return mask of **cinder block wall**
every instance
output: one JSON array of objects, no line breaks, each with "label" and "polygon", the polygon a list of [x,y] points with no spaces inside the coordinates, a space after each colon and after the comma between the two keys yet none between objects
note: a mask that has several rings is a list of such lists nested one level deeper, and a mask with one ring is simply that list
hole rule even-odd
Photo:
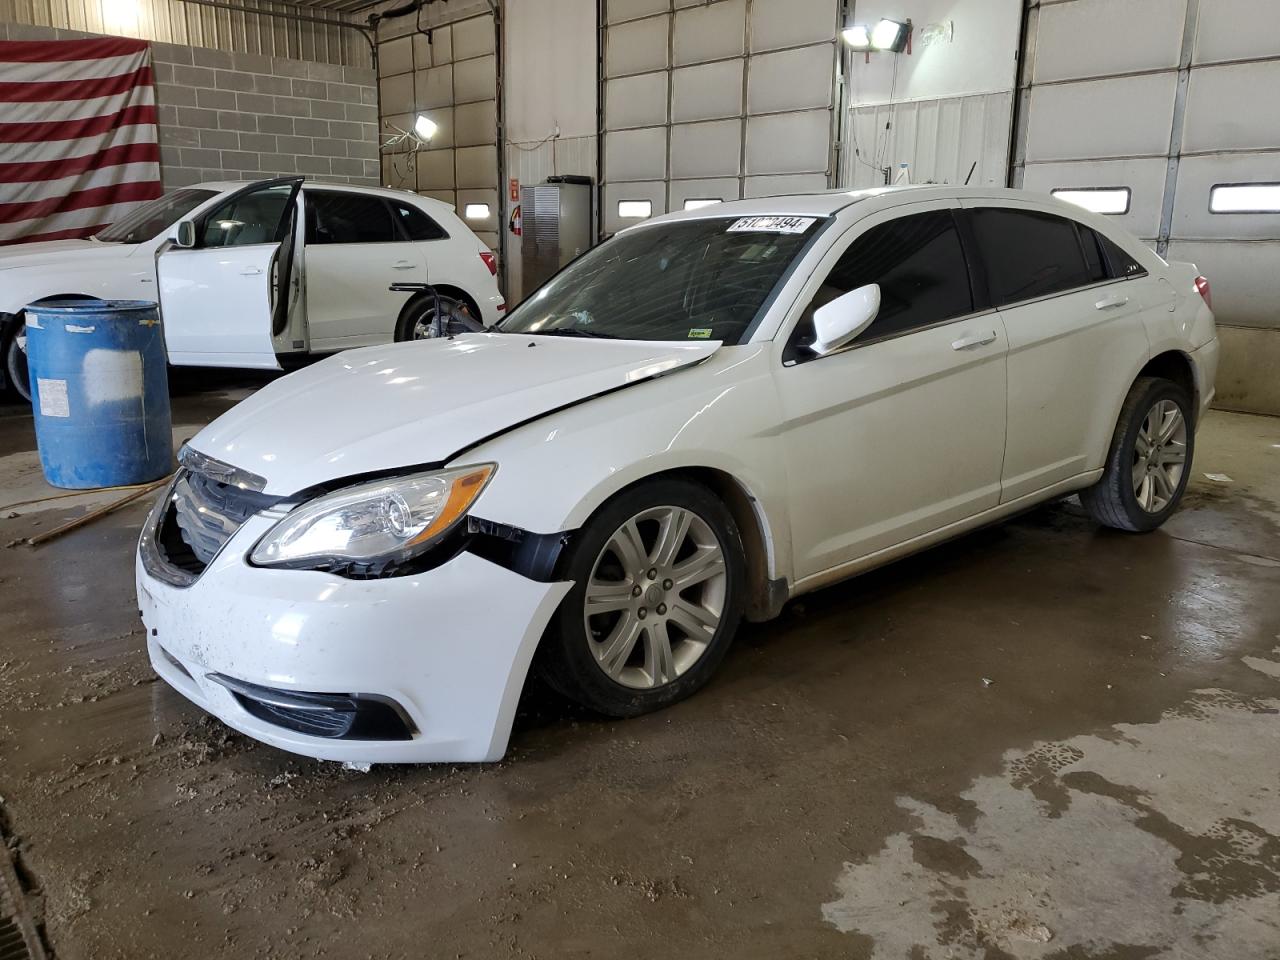
[{"label": "cinder block wall", "polygon": [[[333,181],[375,184],[379,181],[376,77],[372,69],[152,42],[163,184],[168,189],[207,180],[252,180],[281,175],[300,174]],[[94,36],[83,32],[13,23],[0,23],[0,39],[43,40]]]},{"label": "cinder block wall", "polygon": [[153,42],[163,180],[167,188],[216,179],[252,179],[298,173],[341,182],[377,183],[379,178],[376,81],[373,69],[301,61]]}]

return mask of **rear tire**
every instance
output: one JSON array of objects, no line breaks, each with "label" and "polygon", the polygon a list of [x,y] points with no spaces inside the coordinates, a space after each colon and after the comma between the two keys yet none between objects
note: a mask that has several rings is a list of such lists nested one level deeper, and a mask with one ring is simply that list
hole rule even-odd
[{"label": "rear tire", "polygon": [[1098,524],[1131,532],[1146,532],[1157,528],[1176,510],[1189,479],[1194,449],[1191,408],[1192,402],[1185,389],[1172,381],[1151,377],[1138,377],[1125,399],[1100,482],[1079,494],[1084,507]]},{"label": "rear tire", "polygon": [[[434,297],[426,296],[415,300],[406,308],[397,325],[395,342],[434,338],[432,325],[435,309]],[[446,336],[470,331],[470,326],[460,318],[465,317],[473,319],[476,325],[480,324],[478,310],[466,300],[458,299],[442,293],[439,298],[442,310],[446,316]]]},{"label": "rear tire", "polygon": [[25,336],[25,324],[20,321],[5,340],[3,349],[6,380],[11,390],[29,403],[32,398],[26,354],[21,344]]},{"label": "rear tire", "polygon": [[536,667],[543,680],[566,698],[603,715],[622,719],[658,710],[687,697],[705,685],[726,654],[742,617],[744,573],[743,550],[739,532],[728,509],[704,487],[682,479],[648,481],[625,491],[601,508],[583,527],[571,547],[566,578],[575,582],[551,621],[538,652]]}]

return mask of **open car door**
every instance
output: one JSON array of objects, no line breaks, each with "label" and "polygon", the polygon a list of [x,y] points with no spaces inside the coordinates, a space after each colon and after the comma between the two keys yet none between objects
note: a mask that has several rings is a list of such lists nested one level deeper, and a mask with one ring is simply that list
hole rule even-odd
[{"label": "open car door", "polygon": [[279,368],[272,335],[284,330],[297,293],[293,266],[297,199],[302,177],[261,181],[231,194],[193,221],[194,231],[189,246],[169,245],[160,249],[157,259],[161,313],[170,363],[178,365]]}]

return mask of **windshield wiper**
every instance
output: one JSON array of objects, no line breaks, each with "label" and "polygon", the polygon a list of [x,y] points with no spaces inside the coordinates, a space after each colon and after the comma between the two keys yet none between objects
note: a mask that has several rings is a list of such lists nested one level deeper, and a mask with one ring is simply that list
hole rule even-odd
[{"label": "windshield wiper", "polygon": [[582,337],[608,339],[620,339],[615,335],[573,327],[568,327],[541,331],[525,331],[528,335],[549,336]]}]

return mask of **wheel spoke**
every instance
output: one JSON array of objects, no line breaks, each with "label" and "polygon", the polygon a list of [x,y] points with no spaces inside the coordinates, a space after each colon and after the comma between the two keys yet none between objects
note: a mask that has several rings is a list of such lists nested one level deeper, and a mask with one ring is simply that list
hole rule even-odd
[{"label": "wheel spoke", "polygon": [[646,628],[645,671],[654,687],[676,679],[677,674],[671,640],[665,623],[656,622]]},{"label": "wheel spoke", "polygon": [[585,595],[585,611],[587,617],[628,608],[632,602],[632,583],[628,581],[605,581],[593,580],[588,583]]},{"label": "wheel spoke", "polygon": [[1164,407],[1159,435],[1157,439],[1159,443],[1164,444],[1169,442],[1177,432],[1182,423],[1182,415],[1176,405],[1166,400],[1162,406]]},{"label": "wheel spoke", "polygon": [[609,546],[621,562],[625,571],[634,574],[646,568],[647,553],[636,522],[633,518],[617,530],[609,542]]},{"label": "wheel spoke", "polygon": [[674,506],[663,520],[653,550],[649,557],[654,566],[665,569],[673,563],[688,534],[692,519],[690,512]]},{"label": "wheel spoke", "polygon": [[612,632],[598,647],[597,658],[608,675],[616,679],[629,659],[642,630],[641,622],[628,610],[619,619]]},{"label": "wheel spoke", "polygon": [[1172,464],[1181,464],[1185,462],[1186,458],[1186,444],[1175,440],[1169,443],[1164,450],[1161,457],[1163,463],[1167,465]]},{"label": "wheel spoke", "polygon": [[700,606],[678,598],[673,604],[668,618],[675,623],[695,641],[707,642],[712,638],[719,623],[719,615]]},{"label": "wheel spoke", "polygon": [[675,582],[675,591],[680,592],[724,572],[725,566],[723,556],[718,546],[700,547],[697,552],[672,570],[672,578]]},{"label": "wheel spoke", "polygon": [[1155,486],[1156,509],[1162,509],[1172,496],[1173,492],[1173,488],[1163,468],[1157,468],[1152,473],[1152,479]]},{"label": "wheel spoke", "polygon": [[1153,489],[1153,484],[1150,475],[1145,473],[1136,491],[1136,498],[1140,507],[1145,510],[1150,511],[1152,510],[1151,502]]}]

